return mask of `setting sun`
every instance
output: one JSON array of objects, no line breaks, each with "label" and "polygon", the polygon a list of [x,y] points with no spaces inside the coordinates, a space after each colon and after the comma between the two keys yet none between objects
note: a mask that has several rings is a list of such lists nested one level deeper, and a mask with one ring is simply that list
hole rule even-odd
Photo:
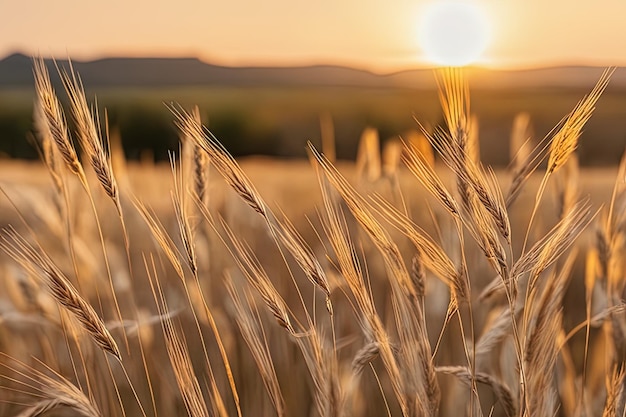
[{"label": "setting sun", "polygon": [[439,65],[452,66],[463,66],[476,62],[487,47],[490,33],[488,20],[482,9],[476,4],[468,1],[442,0],[429,5],[422,16],[420,23],[419,36],[420,43],[427,59]]}]

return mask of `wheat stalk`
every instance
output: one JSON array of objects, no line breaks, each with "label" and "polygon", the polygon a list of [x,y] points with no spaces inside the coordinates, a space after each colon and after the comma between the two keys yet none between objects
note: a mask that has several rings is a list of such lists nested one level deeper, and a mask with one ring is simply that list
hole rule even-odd
[{"label": "wheat stalk", "polygon": [[226,181],[242,199],[264,219],[275,241],[282,243],[294,258],[308,279],[325,294],[327,310],[332,316],[332,304],[330,300],[330,289],[325,272],[311,250],[306,243],[291,226],[287,220],[281,221],[273,214],[238,164],[218,140],[207,130],[203,130],[203,126],[193,117],[182,109],[176,109],[172,108],[177,120],[176,122],[180,130],[194,141],[209,157]]},{"label": "wheat stalk", "polygon": [[286,412],[283,397],[274,365],[269,348],[267,339],[257,312],[252,313],[253,303],[250,299],[250,295],[246,291],[246,305],[242,300],[238,290],[235,287],[233,280],[227,278],[227,289],[234,304],[236,312],[236,320],[242,335],[247,345],[258,368],[267,392],[270,398],[278,416],[284,416]]},{"label": "wheat stalk", "polygon": [[285,301],[276,289],[258,260],[247,246],[237,238],[223,220],[222,223],[228,240],[232,247],[231,252],[236,262],[250,284],[258,291],[266,305],[280,326],[284,328],[293,338],[302,353],[309,372],[315,383],[315,389],[314,394],[318,411],[322,415],[334,416],[339,414],[342,403],[342,396],[336,375],[337,365],[335,356],[328,352],[314,325],[298,330],[292,322]]},{"label": "wheat stalk", "polygon": [[[399,337],[406,348],[402,353],[406,366],[411,369],[421,369],[418,374],[403,374],[404,383],[393,386],[405,414],[421,412],[431,415],[437,413],[439,402],[439,390],[432,362],[431,351],[425,327],[423,312],[418,302],[418,297],[407,269],[397,246],[391,239],[378,220],[372,215],[365,200],[353,188],[328,160],[309,143],[309,150],[316,160],[328,180],[340,194],[354,216],[381,252],[390,280],[393,298],[393,305]],[[385,365],[391,368],[393,364],[389,363]]]}]

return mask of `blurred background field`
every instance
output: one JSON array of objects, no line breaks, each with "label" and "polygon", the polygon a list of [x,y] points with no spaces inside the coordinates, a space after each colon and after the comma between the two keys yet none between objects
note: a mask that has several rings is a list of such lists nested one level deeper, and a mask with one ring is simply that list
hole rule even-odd
[{"label": "blurred background field", "polygon": [[[199,105],[203,119],[212,131],[235,156],[262,155],[283,158],[304,158],[306,141],[320,138],[320,117],[331,117],[334,126],[337,152],[339,159],[354,160],[361,132],[367,126],[377,128],[382,143],[417,128],[414,118],[431,127],[442,126],[443,120],[437,95],[434,72],[428,69],[381,75],[340,67],[260,68],[241,68],[213,67],[195,60],[163,59],[146,62],[140,59],[119,59],[74,64],[81,73],[89,96],[96,96],[101,115],[106,107],[111,129],[120,132],[125,153],[130,160],[138,160],[142,156],[159,161],[167,160],[168,151],[176,151],[179,139],[166,104],[175,102],[187,107]],[[593,86],[603,69],[587,67],[564,67],[545,70],[514,71],[468,70],[472,99],[471,111],[478,119],[482,161],[502,168],[509,162],[509,138],[515,116],[523,111],[529,114],[535,138],[544,137]],[[17,54],[0,62],[0,152],[8,157],[36,158],[36,152],[26,139],[32,130],[34,90],[29,58]],[[584,166],[616,165],[626,142],[626,71],[619,69],[597,106],[596,112],[584,130],[579,149],[580,164]],[[159,72],[153,78],[136,75],[141,72]],[[190,66],[196,69],[188,76]]]},{"label": "blurred background field", "polygon": [[[78,149],[86,180],[61,165],[62,146],[52,132],[50,119],[36,118],[31,58],[11,56],[28,69],[3,73],[10,82],[0,83],[0,187],[1,269],[9,279],[2,283],[0,342],[6,392],[0,414],[12,415],[47,406],[46,399],[33,403],[33,397],[59,394],[35,374],[33,386],[24,385],[19,360],[32,372],[44,363],[68,379],[65,383],[107,416],[136,415],[150,402],[146,416],[185,415],[187,386],[180,382],[167,325],[182,333],[191,371],[200,377],[198,399],[217,409],[223,395],[223,415],[279,414],[378,416],[388,406],[390,415],[422,415],[402,409],[417,390],[395,391],[394,380],[427,385],[418,368],[394,374],[380,357],[385,340],[393,346],[392,360],[409,361],[416,345],[427,346],[420,366],[432,370],[429,416],[452,416],[465,409],[468,415],[521,416],[533,406],[527,396],[545,393],[536,380],[527,393],[520,382],[510,326],[498,327],[497,317],[524,310],[524,335],[531,341],[545,301],[554,295],[559,338],[571,337],[561,346],[555,332],[539,331],[554,358],[547,372],[553,415],[580,416],[606,408],[608,363],[624,364],[618,332],[610,344],[606,338],[623,317],[622,295],[613,295],[608,282],[621,282],[624,269],[624,179],[617,174],[626,143],[626,80],[620,67],[579,137],[576,128],[556,137],[553,130],[569,113],[588,121],[577,103],[590,91],[603,69],[582,67],[510,72],[474,69],[401,73],[384,76],[338,67],[208,69],[228,74],[199,84],[167,82],[169,75],[132,76],[146,64],[141,60],[76,62],[99,119],[105,152],[101,158],[117,181],[118,194],[113,194],[86,141],[88,131],[69,99],[52,61],[46,61],[72,137],[83,141]],[[479,165],[495,169],[493,178],[483,171],[477,177],[496,195],[521,178],[529,181],[511,206],[498,199],[511,227],[509,236],[496,235],[490,244],[507,246],[503,264],[512,271],[525,257],[527,246],[558,240],[558,224],[581,207],[590,221],[572,248],[544,272],[526,303],[508,304],[502,295],[483,296],[499,273],[474,230],[496,231],[494,219],[482,224],[472,209],[463,209],[464,229],[420,183],[429,175],[415,175],[407,168],[417,153],[461,203],[464,177],[444,163],[446,148],[434,149],[452,139],[445,132],[453,131],[444,116],[454,106],[441,103],[435,76],[462,85],[454,74],[467,74],[471,90],[471,111],[463,128],[466,146],[446,155],[461,155],[469,171]],[[361,262],[368,293],[386,333],[372,337],[365,310],[355,310],[352,291],[328,234],[320,182],[307,141],[336,160],[336,166],[392,243],[384,247],[355,214],[345,195],[337,205],[347,216],[343,236],[355,239],[351,260]],[[39,252],[48,254],[93,308],[116,344],[129,343],[113,363],[110,350],[99,356],[83,331],[70,336],[56,298],[47,294],[36,268],[12,252],[17,232],[36,243]],[[421,273],[424,333],[410,341],[402,331],[405,326],[418,326],[416,299],[396,292],[385,249],[396,248],[400,265],[416,279],[422,248],[394,227],[404,212],[441,252],[460,280],[465,276],[472,291],[459,307],[455,288],[432,261]],[[236,239],[252,252],[266,271],[299,331],[289,332],[247,274]],[[536,152],[545,158],[534,174],[523,169],[534,165],[532,148],[546,136],[553,142],[565,137],[577,146],[543,190],[539,185],[554,148],[538,146]],[[258,367],[259,352],[250,351],[241,327],[246,320],[258,327],[276,373],[277,397],[258,389],[269,377]],[[199,117],[222,144],[210,153],[205,149],[207,137],[195,137],[175,122],[177,109],[198,105]],[[314,285],[284,237],[284,226],[297,231],[298,241],[328,278],[327,287]],[[473,393],[454,372],[473,368],[510,391],[508,403],[493,385]],[[604,259],[602,210],[607,211],[615,190],[615,227]],[[181,221],[177,198],[199,198],[195,188],[205,174],[205,199],[194,204]],[[372,372],[364,372],[358,358],[374,342],[377,352],[365,361]],[[477,349],[496,332],[496,343],[468,360],[467,349]],[[44,165],[46,140],[59,153]],[[235,305],[241,296],[254,316],[245,316]],[[211,154],[211,162],[203,164],[195,157],[198,150]],[[399,316],[396,303],[406,303],[410,316]],[[522,354],[528,361],[537,346],[530,343]],[[576,240],[577,225],[567,237],[567,246]],[[530,374],[544,375],[544,365],[529,369]],[[192,232],[189,242],[182,231],[186,220]],[[266,203],[271,216],[257,206],[257,197]],[[600,316],[584,333],[584,320]],[[382,202],[400,211],[385,215]],[[130,76],[109,78],[126,67]],[[88,71],[105,63],[110,72]],[[569,284],[552,293],[555,281]],[[190,261],[189,246],[193,246],[198,258]],[[589,397],[582,402],[575,397],[582,390]],[[154,291],[157,284],[165,294],[160,300]],[[327,304],[318,289],[327,288]],[[237,158],[221,161],[227,151]],[[179,60],[157,60],[177,66]],[[290,383],[295,374],[303,383]]]}]

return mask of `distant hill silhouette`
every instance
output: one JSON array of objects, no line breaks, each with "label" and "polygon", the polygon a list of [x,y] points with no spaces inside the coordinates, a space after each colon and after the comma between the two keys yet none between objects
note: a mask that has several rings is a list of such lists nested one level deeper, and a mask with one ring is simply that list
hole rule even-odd
[{"label": "distant hill silhouette", "polygon": [[[208,64],[194,58],[108,58],[88,62],[72,61],[73,67],[80,75],[85,85],[92,87],[121,86],[146,86],[225,85],[334,85],[388,87],[390,82],[385,78],[366,71],[336,66],[278,67],[227,67]],[[21,54],[13,54],[0,61],[0,86],[24,86],[33,84],[32,67],[32,58]],[[58,67],[68,67],[68,60],[56,60]],[[54,63],[50,60],[45,60],[50,68],[54,68]]]},{"label": "distant hill silhouette", "polygon": [[[85,85],[91,87],[103,87],[126,86],[150,87],[209,85],[240,86],[329,86],[432,89],[436,86],[432,69],[416,69],[380,75],[368,71],[338,66],[322,65],[295,67],[228,67],[209,64],[195,58],[107,58],[91,61],[72,61],[73,68],[80,74]],[[590,88],[602,73],[602,68],[592,67],[555,67],[541,69],[509,71],[501,70],[471,69],[467,71],[472,88],[506,89],[550,87],[565,88]],[[33,85],[32,58],[22,54],[14,54],[0,60],[0,87],[24,87]],[[611,88],[626,88],[626,69],[618,68],[611,82]],[[58,67],[68,67],[68,60],[56,60]],[[50,69],[55,68],[52,60],[46,59]],[[56,77],[56,71],[51,71],[51,76]]]}]

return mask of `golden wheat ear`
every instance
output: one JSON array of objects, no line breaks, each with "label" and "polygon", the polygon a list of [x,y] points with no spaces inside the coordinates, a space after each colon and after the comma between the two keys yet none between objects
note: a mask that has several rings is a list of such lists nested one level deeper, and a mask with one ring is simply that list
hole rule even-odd
[{"label": "golden wheat ear", "polygon": [[512,172],[516,172],[526,160],[527,161],[531,153],[532,149],[531,143],[533,138],[531,117],[529,113],[525,112],[520,112],[515,116],[509,141],[509,161]]},{"label": "golden wheat ear", "polygon": [[510,389],[504,382],[498,380],[491,375],[483,372],[476,372],[466,367],[460,366],[440,366],[436,368],[438,373],[453,375],[457,377],[462,382],[470,386],[472,379],[476,379],[477,382],[487,385],[492,389],[498,400],[504,409],[507,416],[512,417],[516,416],[518,410],[517,401]]},{"label": "golden wheat ear", "polygon": [[0,366],[6,368],[7,372],[2,372],[3,379],[10,380],[15,384],[16,388],[3,387],[3,388],[17,391],[33,397],[36,401],[26,406],[16,417],[36,417],[52,413],[57,409],[71,409],[83,417],[103,417],[95,402],[69,380],[43,363],[39,362],[43,371],[10,357],[4,353],[0,353],[0,357],[9,360]]},{"label": "golden wheat ear", "polygon": [[380,144],[379,135],[377,129],[368,126],[363,132],[360,138],[357,154],[356,165],[357,178],[361,179],[364,177],[371,182],[378,180],[380,178],[382,170],[381,165]]},{"label": "golden wheat ear", "polygon": [[63,81],[70,100],[70,105],[74,120],[76,124],[78,137],[81,147],[86,154],[95,173],[97,178],[106,194],[111,198],[120,216],[122,216],[122,209],[117,182],[113,172],[109,147],[104,146],[100,131],[99,118],[96,106],[93,110],[88,105],[83,86],[79,76],[70,68],[70,73],[63,71],[61,75]]},{"label": "golden wheat ear", "polygon": [[594,112],[597,102],[608,85],[611,77],[615,71],[615,67],[605,70],[595,86],[589,94],[580,101],[566,120],[560,130],[556,133],[551,142],[547,169],[547,173],[552,173],[556,171],[565,164],[571,154],[576,150],[582,130]]},{"label": "golden wheat ear", "polygon": [[624,385],[625,371],[623,367],[614,366],[614,367],[610,375],[607,375],[606,384],[607,395],[602,417],[617,417],[621,415],[620,408],[622,408],[624,403]]},{"label": "golden wheat ear", "polygon": [[101,319],[88,301],[83,298],[69,280],[44,251],[42,247],[34,248],[27,240],[11,227],[3,231],[0,244],[0,248],[24,268],[39,278],[59,305],[67,310],[80,323],[82,327],[103,350],[110,353],[121,361],[120,353],[117,344]]},{"label": "golden wheat ear", "polygon": [[595,109],[596,104],[608,85],[615,68],[608,68],[604,72],[590,93],[579,102],[574,109],[564,120],[551,139],[549,145],[547,167],[535,196],[535,202],[532,210],[523,245],[523,251],[525,251],[532,225],[550,177],[562,167],[563,167],[577,148],[578,144],[583,128],[591,117]]},{"label": "golden wheat ear", "polygon": [[33,67],[35,82],[35,89],[37,97],[37,104],[40,108],[46,122],[52,138],[68,169],[78,177],[83,186],[86,186],[87,180],[82,166],[79,160],[74,146],[68,131],[65,115],[51,83],[48,71],[43,58],[34,59]]}]

